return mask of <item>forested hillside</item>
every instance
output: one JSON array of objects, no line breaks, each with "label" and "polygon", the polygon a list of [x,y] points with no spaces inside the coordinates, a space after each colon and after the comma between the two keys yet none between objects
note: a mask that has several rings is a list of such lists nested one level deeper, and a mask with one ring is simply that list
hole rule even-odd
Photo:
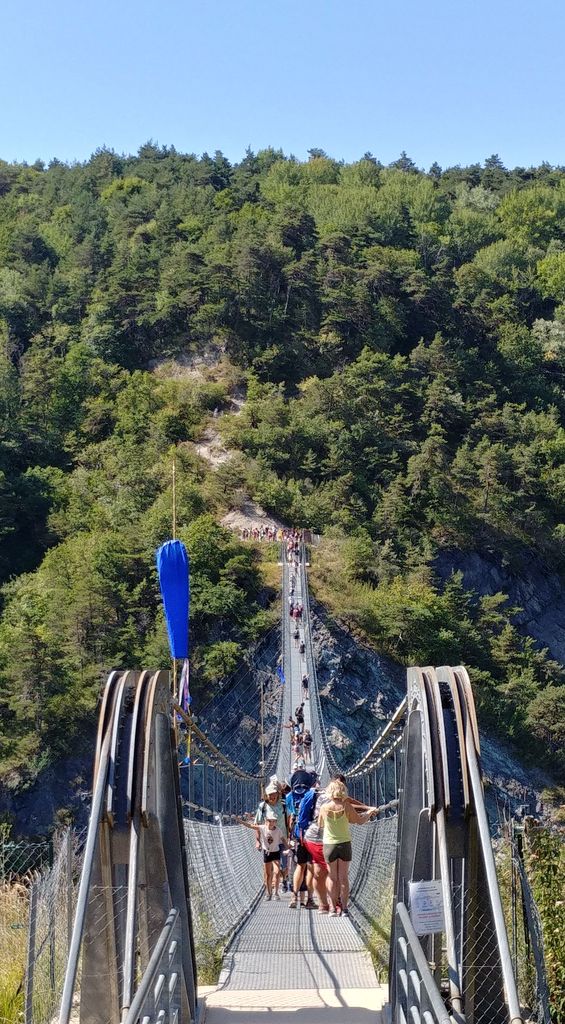
[{"label": "forested hillside", "polygon": [[[469,595],[456,575],[443,588],[434,572],[439,551],[485,551],[512,568],[535,564],[565,572],[565,168],[505,169],[496,157],[470,167],[419,171],[405,155],[386,168],[369,154],[354,164],[340,164],[316,149],[305,164],[269,149],[231,166],[221,153],[200,158],[146,144],[134,158],[99,150],[86,165],[0,165],[0,575],[4,585],[0,626],[0,778],[15,787],[72,745],[92,716],[102,672],[113,665],[167,663],[153,570],[153,549],[170,534],[172,453],[178,458],[179,531],[191,551],[195,686],[202,689],[227,673],[268,621],[265,591],[255,554],[217,525],[220,514],[249,494],[285,520],[324,533],[314,571],[317,594],[332,611],[398,660],[469,665],[483,716],[536,757],[564,770],[565,679],[562,667],[516,628],[504,597]],[[194,444],[214,409],[227,412],[217,421],[234,456],[214,471],[199,458]],[[191,374],[186,361],[205,352],[213,363],[206,373]],[[234,387],[247,388],[241,414],[229,414]]]}]

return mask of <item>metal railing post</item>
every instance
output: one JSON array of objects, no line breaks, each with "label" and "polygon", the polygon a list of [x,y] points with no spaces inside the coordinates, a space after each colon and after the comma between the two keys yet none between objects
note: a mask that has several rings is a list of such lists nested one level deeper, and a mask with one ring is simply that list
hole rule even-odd
[{"label": "metal railing post", "polygon": [[72,936],[73,916],[73,846],[71,829],[68,828],[66,838],[66,853],[65,862],[66,866],[67,908],[67,949],[70,950]]},{"label": "metal railing post", "polygon": [[29,918],[25,986],[24,1017],[25,1024],[32,1024],[33,1018],[33,1001],[36,939],[37,911],[38,893],[37,882],[33,882],[30,891]]},{"label": "metal railing post", "polygon": [[466,731],[466,745],[467,761],[472,788],[485,869],[494,924],[500,955],[500,960],[511,1024],[521,1024],[522,1017],[515,979],[512,967],[512,961],[498,882],[487,817],[485,808],[480,774],[472,731],[469,727]]}]

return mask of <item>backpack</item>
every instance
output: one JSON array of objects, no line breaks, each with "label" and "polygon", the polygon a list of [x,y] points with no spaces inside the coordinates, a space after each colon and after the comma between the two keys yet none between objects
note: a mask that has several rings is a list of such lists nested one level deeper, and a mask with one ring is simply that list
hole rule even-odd
[{"label": "backpack", "polygon": [[319,792],[311,789],[304,797],[301,802],[299,815],[297,821],[297,828],[298,832],[305,832],[314,818]]}]

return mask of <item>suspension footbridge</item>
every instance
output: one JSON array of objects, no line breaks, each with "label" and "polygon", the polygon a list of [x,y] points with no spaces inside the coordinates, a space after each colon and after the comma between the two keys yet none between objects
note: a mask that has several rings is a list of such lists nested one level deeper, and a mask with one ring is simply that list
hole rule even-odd
[{"label": "suspension footbridge", "polygon": [[[404,1024],[518,1024],[524,1017],[509,946],[481,780],[479,735],[469,679],[463,667],[413,667],[407,671],[407,694],[363,757],[346,773],[349,794],[380,810],[376,820],[353,831],[350,918],[329,917],[304,908],[289,909],[290,896],[267,903],[263,898],[263,865],[251,832],[236,821],[239,815],[255,809],[270,771],[287,778],[292,765],[289,737],[282,725],[302,699],[302,677],[309,674],[309,699],[305,703],[305,726],[312,734],[312,759],[323,784],[339,771],[325,727],[312,644],[306,559],[293,570],[295,599],[304,605],[297,646],[288,612],[291,570],[283,556],[281,629],[283,677],[276,728],[260,774],[254,775],[234,761],[189,720],[192,761],[181,791],[178,766],[177,709],[171,699],[168,672],[115,672],[108,678],[100,715],[91,813],[59,1018],[60,1024],[138,1024],[258,1020],[368,1024],[381,1018]],[[201,986],[203,951],[217,959],[220,941],[222,958],[218,984]]]}]

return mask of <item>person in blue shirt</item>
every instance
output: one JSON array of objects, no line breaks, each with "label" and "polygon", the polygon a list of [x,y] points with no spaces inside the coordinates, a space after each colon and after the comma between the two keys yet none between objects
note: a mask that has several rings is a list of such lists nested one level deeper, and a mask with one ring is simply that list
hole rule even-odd
[{"label": "person in blue shirt", "polygon": [[313,876],[313,887],[318,900],[318,913],[323,914],[329,914],[329,906],[326,886],[328,875],[328,869],[324,857],[323,848],[322,833],[318,826],[318,816],[320,808],[326,800],[325,792],[319,789],[318,783],[314,783],[302,799],[300,804],[296,828],[301,842],[311,856]]}]

